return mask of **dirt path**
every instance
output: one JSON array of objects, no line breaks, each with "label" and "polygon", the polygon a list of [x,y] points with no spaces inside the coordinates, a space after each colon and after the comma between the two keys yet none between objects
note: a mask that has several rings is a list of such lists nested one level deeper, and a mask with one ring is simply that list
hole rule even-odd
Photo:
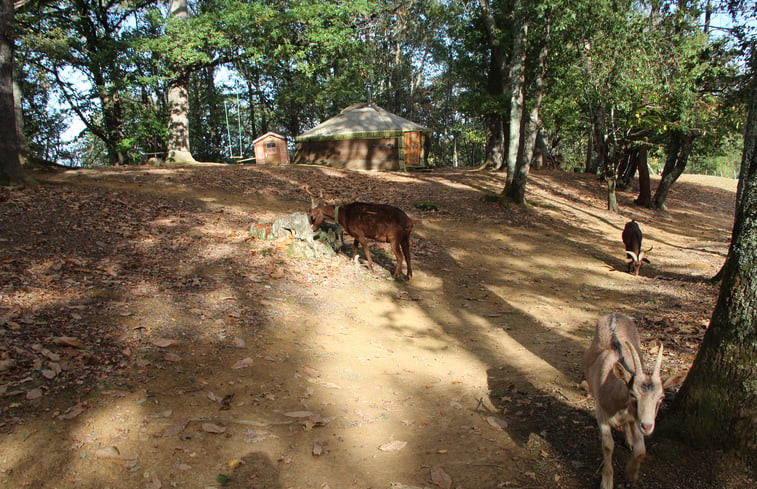
[{"label": "dirt path", "polygon": [[[620,194],[625,216],[606,212],[596,180],[579,174],[537,173],[531,181],[531,209],[502,209],[483,200],[483,193],[501,190],[501,177],[485,173],[445,170],[419,175],[352,173],[313,167],[268,168],[212,166],[203,168],[86,170],[46,176],[40,188],[3,193],[0,291],[0,358],[16,362],[0,374],[0,485],[4,487],[135,488],[410,488],[593,487],[598,481],[599,443],[591,412],[593,404],[581,389],[582,357],[598,315],[617,309],[638,318],[644,339],[662,337],[668,346],[667,369],[684,369],[692,360],[714,304],[716,290],[702,281],[716,272],[726,253],[731,229],[735,181],[690,176],[675,185],[667,214],[632,207],[632,194]],[[372,273],[343,256],[317,262],[288,254],[288,239],[268,241],[249,238],[249,225],[307,209],[306,183],[323,188],[326,199],[394,202],[420,220],[412,241],[415,276],[410,283],[393,282],[385,268]],[[642,469],[642,487],[750,487],[754,482],[746,467],[725,465],[728,457],[692,451],[652,438],[649,458]],[[620,229],[631,216],[641,222],[655,261],[637,278],[622,272]],[[419,200],[436,202],[440,210],[420,212],[411,205]],[[376,244],[382,265],[393,267],[386,248]],[[616,457],[619,475],[626,452],[620,448]]]}]

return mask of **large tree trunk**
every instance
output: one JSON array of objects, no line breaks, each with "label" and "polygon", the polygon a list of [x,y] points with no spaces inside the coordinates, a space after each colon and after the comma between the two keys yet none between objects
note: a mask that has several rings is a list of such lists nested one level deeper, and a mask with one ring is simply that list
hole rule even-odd
[{"label": "large tree trunk", "polygon": [[[167,144],[167,161],[174,163],[189,162],[194,162],[195,160],[190,151],[189,140],[189,102],[187,89],[188,77],[186,73],[173,79],[169,84],[167,98],[169,113],[169,132]],[[188,16],[187,0],[170,0],[169,11],[170,17],[186,21]]]},{"label": "large tree trunk", "polygon": [[491,167],[498,171],[502,169],[504,164],[504,131],[502,117],[498,114],[492,114],[487,117],[488,121],[487,127],[488,131],[486,149],[484,162],[481,166],[481,169]]},{"label": "large tree trunk", "polygon": [[514,176],[512,181],[506,189],[509,199],[518,204],[523,205],[526,201],[525,197],[526,187],[531,162],[533,158],[539,126],[539,112],[542,101],[545,69],[545,61],[547,57],[551,23],[550,11],[547,11],[545,18],[545,31],[541,39],[541,46],[537,59],[534,86],[533,104],[528,119],[519,152]]},{"label": "large tree trunk", "polygon": [[605,176],[605,180],[608,186],[608,195],[607,199],[608,205],[608,210],[615,212],[619,212],[619,207],[617,202],[616,191],[617,177],[613,174],[609,173]]},{"label": "large tree trunk", "polygon": [[[685,381],[664,421],[664,427],[679,434],[689,442],[702,446],[714,446],[726,448],[738,448],[757,456],[757,307],[757,203],[757,81],[753,77],[738,193],[736,213],[731,244],[723,273],[723,279],[718,300],[699,352]],[[752,52],[752,74],[757,73],[757,53]]]},{"label": "large tree trunk", "polygon": [[666,163],[657,189],[653,201],[653,206],[657,209],[665,210],[665,204],[670,188],[683,172],[685,168],[693,146],[694,137],[694,133],[684,134],[673,133],[667,149]]},{"label": "large tree trunk", "polygon": [[514,10],[516,19],[513,23],[513,30],[514,36],[512,57],[510,62],[508,92],[510,102],[509,127],[507,142],[507,168],[506,187],[511,185],[515,175],[522,128],[521,120],[523,116],[524,104],[525,64],[527,52],[526,48],[527,44],[528,24],[523,15],[517,15],[519,2],[516,0]]},{"label": "large tree trunk", "polygon": [[26,136],[25,136],[22,106],[23,93],[20,85],[18,82],[18,75],[14,63],[13,80],[14,112],[16,125],[17,142],[19,150],[20,159],[23,165],[25,161],[28,161],[30,153]]},{"label": "large tree trunk", "polygon": [[13,40],[14,18],[14,6],[12,0],[0,0],[0,185],[22,182],[25,178],[20,163],[14,104],[13,83]]},{"label": "large tree trunk", "polygon": [[602,107],[597,107],[593,115],[594,119],[592,123],[593,135],[592,139],[596,157],[593,161],[592,168],[593,171],[588,172],[596,174],[599,169],[605,167],[607,156],[607,147],[604,134],[604,113]]},{"label": "large tree trunk", "polygon": [[648,161],[648,148],[646,145],[642,145],[639,149],[638,171],[639,173],[639,194],[635,202],[639,206],[649,207],[651,200],[651,188]]},{"label": "large tree trunk", "polygon": [[[488,76],[488,91],[491,97],[499,100],[506,88],[506,58],[493,10],[488,0],[483,0],[480,5],[483,11],[483,23],[489,40],[490,52],[491,50]],[[487,142],[484,160],[480,167],[481,169],[491,167],[498,171],[502,169],[505,163],[505,148],[504,121],[501,113],[492,113],[487,115]]]},{"label": "large tree trunk", "polygon": [[597,132],[595,129],[594,123],[592,123],[587,136],[587,143],[585,163],[584,173],[597,174],[599,167],[599,159],[595,155],[595,141]]}]

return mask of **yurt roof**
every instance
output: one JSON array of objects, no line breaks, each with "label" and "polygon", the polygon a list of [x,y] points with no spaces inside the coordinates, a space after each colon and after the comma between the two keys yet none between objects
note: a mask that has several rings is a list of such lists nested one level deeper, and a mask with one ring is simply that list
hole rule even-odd
[{"label": "yurt roof", "polygon": [[350,139],[367,138],[392,137],[404,132],[419,132],[430,133],[431,129],[391,113],[375,105],[362,103],[352,105],[344,109],[337,115],[325,121],[319,125],[303,133],[296,138],[297,141],[312,140]]}]

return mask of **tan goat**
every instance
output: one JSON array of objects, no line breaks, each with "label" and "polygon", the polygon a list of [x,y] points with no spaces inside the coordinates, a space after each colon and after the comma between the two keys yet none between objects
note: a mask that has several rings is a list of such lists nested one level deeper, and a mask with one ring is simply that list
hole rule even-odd
[{"label": "tan goat", "polygon": [[640,465],[646,453],[644,437],[654,432],[656,416],[664,396],[664,389],[680,381],[680,376],[662,379],[660,373],[663,355],[663,347],[661,342],[652,373],[645,371],[638,333],[632,318],[618,313],[613,313],[598,319],[593,341],[585,355],[585,373],[588,384],[596,403],[596,417],[601,435],[603,458],[601,489],[613,489],[613,468],[612,459],[614,444],[611,428],[622,428],[632,453],[626,467],[626,478],[631,486],[637,481]]}]

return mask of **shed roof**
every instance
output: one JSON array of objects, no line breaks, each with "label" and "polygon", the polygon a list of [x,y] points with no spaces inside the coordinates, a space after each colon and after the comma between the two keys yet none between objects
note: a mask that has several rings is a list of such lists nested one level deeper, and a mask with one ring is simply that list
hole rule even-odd
[{"label": "shed roof", "polygon": [[273,137],[286,141],[285,137],[276,133],[270,131],[260,136],[253,141],[253,145],[260,141],[264,139],[269,137]]},{"label": "shed roof", "polygon": [[295,141],[314,140],[390,137],[405,132],[419,132],[430,133],[431,129],[391,113],[376,105],[361,103],[352,105],[344,109],[337,115],[298,136]]}]

